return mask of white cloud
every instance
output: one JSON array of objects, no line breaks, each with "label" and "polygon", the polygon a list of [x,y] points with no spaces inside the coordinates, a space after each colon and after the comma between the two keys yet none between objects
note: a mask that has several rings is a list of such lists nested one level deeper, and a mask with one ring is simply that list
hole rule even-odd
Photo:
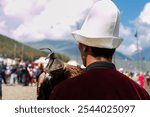
[{"label": "white cloud", "polygon": [[143,10],[137,19],[137,25],[136,23],[138,32],[138,37],[142,47],[144,48],[149,46],[150,40],[150,11],[149,13],[150,9],[150,2],[146,4]]},{"label": "white cloud", "polygon": [[132,31],[131,28],[127,27],[122,24],[120,26],[120,35],[122,38],[126,37],[124,38],[129,37],[132,35]]},{"label": "white cloud", "polygon": [[141,24],[138,28],[139,33],[138,40],[139,38],[139,42],[142,48],[150,47],[150,33],[149,35],[150,29],[150,24],[148,27],[144,26]]},{"label": "white cloud", "polygon": [[5,27],[5,21],[0,21],[0,30],[3,30]]},{"label": "white cloud", "polygon": [[6,23],[4,20],[0,20],[0,33],[6,35],[7,34],[7,30]]},{"label": "white cloud", "polygon": [[122,43],[118,49],[118,51],[119,51],[126,55],[130,55],[137,50],[136,42],[136,38],[134,36],[134,32],[133,34],[134,30],[130,27],[124,26],[122,23],[120,26],[120,37],[123,38],[123,42]]},{"label": "white cloud", "polygon": [[32,17],[32,15],[38,14],[40,10],[42,10],[47,2],[49,1],[47,0],[12,0],[14,1],[10,0],[2,0],[1,3],[1,4],[3,8],[3,10],[6,16],[10,16],[18,18],[22,20],[28,19],[28,18]]},{"label": "white cloud", "polygon": [[32,40],[40,40],[44,38],[59,38],[57,39],[64,38],[70,36],[71,36],[71,32],[75,29],[77,21],[78,22],[80,22],[84,15],[84,11],[88,8],[90,7],[93,2],[93,0],[81,0],[83,1],[75,0],[12,0],[2,0],[1,2],[5,16],[8,16],[12,18],[16,18],[16,20],[21,20],[21,24],[16,28],[10,31],[15,39],[22,40],[20,39]]},{"label": "white cloud", "polygon": [[118,50],[124,54],[126,55],[130,55],[129,56],[133,54],[131,53],[134,53],[137,49],[137,48],[136,44],[132,43],[128,45],[128,46],[123,44],[123,45],[120,46]]},{"label": "white cloud", "polygon": [[[144,6],[143,12],[142,10],[140,14],[137,18],[136,18],[134,22],[135,22],[135,27],[137,28],[138,36],[138,45],[140,50],[147,47],[150,47],[150,19],[150,12],[149,14],[150,8],[150,2],[148,3]],[[117,49],[127,55],[130,55],[137,50],[137,41],[135,37],[134,36],[135,32],[135,28],[133,27],[128,27],[121,24],[120,27],[120,35],[124,40],[120,47]]]},{"label": "white cloud", "polygon": [[141,23],[145,23],[150,24],[150,2],[146,4],[143,11],[141,13],[139,17],[139,18],[141,21]]},{"label": "white cloud", "polygon": [[[139,49],[141,50],[146,47],[149,46],[150,38],[149,39],[150,35],[149,33],[150,31],[150,27],[147,25],[140,24],[138,27],[137,31],[138,35],[137,39],[135,36],[136,30],[134,28],[125,26],[122,23],[120,26],[120,37],[123,38],[123,42],[122,43],[118,49],[118,51],[119,51],[126,55],[131,55],[136,51],[138,50],[136,49]],[[137,47],[137,42],[138,44],[138,48]]]},{"label": "white cloud", "polygon": [[[90,7],[92,3],[98,0],[0,0],[1,8],[3,11],[5,18],[0,18],[2,19],[6,19],[8,18],[12,21],[16,21],[16,23],[19,19],[19,24],[15,25],[15,27],[13,28],[8,28],[10,24],[8,21],[0,20],[0,32],[3,34],[9,34],[8,36],[12,37],[20,41],[35,41],[47,38],[56,39],[63,39],[70,38],[71,34],[71,32],[77,28],[77,22],[80,23],[83,19],[85,15],[84,11]],[[139,42],[141,47],[145,47],[149,46],[150,40],[150,12],[149,14],[150,8],[150,2],[145,5],[145,6],[143,10],[137,18],[136,21],[138,22],[138,26],[137,26]],[[135,31],[135,27],[129,27],[122,24],[120,26],[120,35],[124,40],[118,50],[124,53],[129,55],[133,52],[136,51],[136,40],[134,36]],[[11,20],[12,17],[13,20]]]}]

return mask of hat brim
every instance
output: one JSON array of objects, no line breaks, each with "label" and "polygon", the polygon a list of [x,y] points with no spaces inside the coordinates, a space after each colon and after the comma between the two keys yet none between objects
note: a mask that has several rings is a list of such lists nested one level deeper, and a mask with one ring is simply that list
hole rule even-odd
[{"label": "hat brim", "polygon": [[111,49],[119,47],[119,46],[123,40],[121,38],[112,36],[98,37],[86,36],[80,31],[82,30],[78,30],[73,32],[72,33],[73,37],[75,38],[77,42],[84,44],[88,46],[100,48],[106,48]]}]

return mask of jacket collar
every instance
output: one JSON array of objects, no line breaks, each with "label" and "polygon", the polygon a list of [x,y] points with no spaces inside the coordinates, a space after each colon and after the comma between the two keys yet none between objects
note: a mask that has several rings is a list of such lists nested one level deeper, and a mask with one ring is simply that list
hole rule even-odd
[{"label": "jacket collar", "polygon": [[95,62],[91,64],[86,67],[85,71],[88,71],[92,69],[101,68],[114,69],[116,69],[115,65],[113,63],[109,62]]}]

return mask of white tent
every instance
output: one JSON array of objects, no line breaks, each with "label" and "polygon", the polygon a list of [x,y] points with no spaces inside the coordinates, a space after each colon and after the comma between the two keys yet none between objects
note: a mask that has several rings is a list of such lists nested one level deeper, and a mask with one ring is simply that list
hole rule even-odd
[{"label": "white tent", "polygon": [[34,63],[39,64],[43,64],[44,66],[45,68],[48,62],[50,60],[45,58],[47,57],[40,57],[40,58],[35,60]]}]

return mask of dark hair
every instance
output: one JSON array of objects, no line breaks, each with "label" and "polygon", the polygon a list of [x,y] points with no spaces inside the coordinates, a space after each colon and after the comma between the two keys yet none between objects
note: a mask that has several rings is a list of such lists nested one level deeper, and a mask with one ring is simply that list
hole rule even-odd
[{"label": "dark hair", "polygon": [[96,57],[101,57],[108,58],[112,58],[113,55],[115,51],[115,49],[111,49],[101,48],[91,47],[92,53],[93,56]]}]

